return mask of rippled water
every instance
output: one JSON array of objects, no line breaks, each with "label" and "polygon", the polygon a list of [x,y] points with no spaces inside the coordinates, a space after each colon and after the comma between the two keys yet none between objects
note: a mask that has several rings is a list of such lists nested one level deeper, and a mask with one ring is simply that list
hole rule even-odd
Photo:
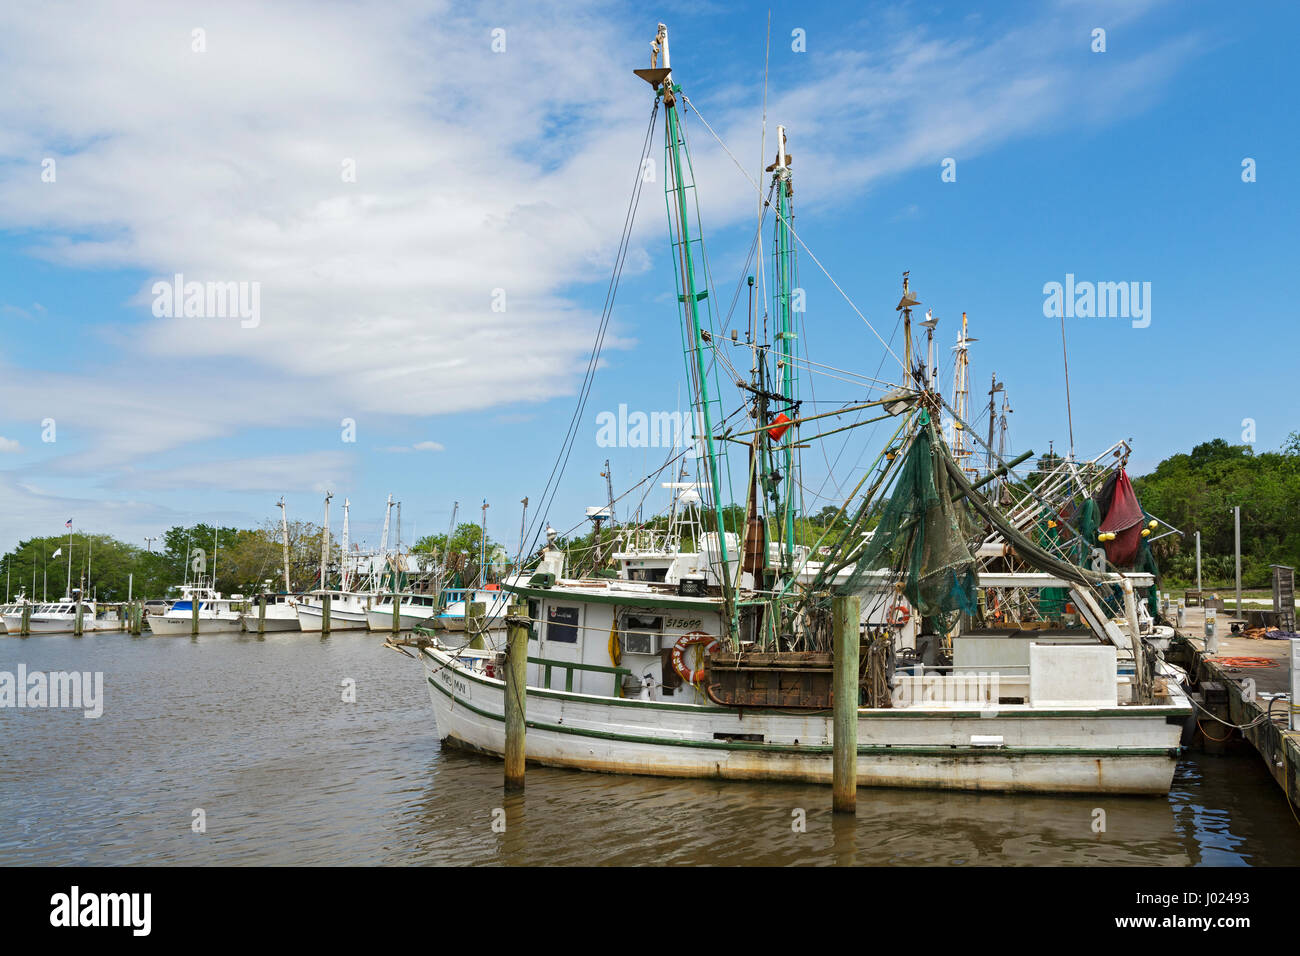
[{"label": "rippled water", "polygon": [[[859,790],[857,819],[833,818],[826,787],[623,777],[529,767],[525,796],[504,800],[500,762],[439,747],[420,664],[380,646],[380,636],[341,631],[326,639],[311,635],[162,638],[112,633],[87,637],[0,637],[0,671],[103,671],[106,711],[94,721],[75,711],[0,709],[0,864],[586,864],[1295,865],[1300,862],[1300,832],[1280,792],[1255,757],[1190,757],[1181,764],[1168,799],[1005,795]],[[190,829],[196,807],[206,814],[206,834]],[[1092,832],[1095,807],[1106,812],[1106,832]],[[356,681],[356,703],[342,702],[345,679]],[[492,830],[497,808],[505,810],[506,832]],[[794,832],[799,810],[806,811],[806,832]]]}]

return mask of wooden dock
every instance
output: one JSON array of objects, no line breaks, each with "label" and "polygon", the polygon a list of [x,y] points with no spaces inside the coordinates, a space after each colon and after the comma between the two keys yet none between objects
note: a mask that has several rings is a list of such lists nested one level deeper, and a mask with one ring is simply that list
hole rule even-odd
[{"label": "wooden dock", "polygon": [[1217,717],[1245,730],[1235,730],[1198,711],[1198,740],[1210,751],[1221,751],[1235,739],[1247,741],[1263,760],[1266,767],[1290,800],[1294,811],[1300,812],[1300,787],[1297,780],[1300,763],[1300,731],[1289,731],[1290,689],[1290,640],[1253,639],[1229,633],[1233,615],[1220,611],[1217,616],[1217,654],[1210,656],[1205,649],[1204,608],[1186,608],[1183,626],[1177,630],[1183,640],[1170,647],[1169,660],[1186,668],[1195,686],[1200,687],[1198,702]]}]

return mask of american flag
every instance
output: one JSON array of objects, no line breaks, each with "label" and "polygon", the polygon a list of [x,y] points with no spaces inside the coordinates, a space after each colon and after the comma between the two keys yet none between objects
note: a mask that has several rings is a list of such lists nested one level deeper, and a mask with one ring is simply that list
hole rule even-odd
[{"label": "american flag", "polygon": [[65,523],[65,528],[71,528],[72,526],[72,519],[68,519]]}]

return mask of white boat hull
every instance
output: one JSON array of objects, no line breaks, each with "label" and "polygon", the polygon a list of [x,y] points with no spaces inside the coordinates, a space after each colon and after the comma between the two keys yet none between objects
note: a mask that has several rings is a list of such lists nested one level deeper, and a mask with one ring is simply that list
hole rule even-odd
[{"label": "white boat hull", "polygon": [[[267,616],[260,622],[263,633],[301,632],[298,616],[292,615],[287,617],[271,616],[268,610]],[[259,620],[258,615],[255,611],[241,615],[244,629],[249,632],[256,634],[259,630]]]},{"label": "white boat hull", "polygon": [[[75,632],[74,619],[62,617],[47,618],[39,615],[31,615],[29,622],[29,634],[49,634],[62,633],[71,634]],[[98,631],[119,630],[119,622],[86,617],[83,621],[83,634]],[[5,630],[0,632],[20,637],[22,625],[21,615],[7,615],[3,618]]]},{"label": "white boat hull", "polygon": [[[393,616],[391,607],[386,610],[372,609],[367,612],[367,617],[369,629],[376,632],[391,632]],[[399,613],[399,630],[409,630],[417,626],[427,626],[437,615],[432,613],[424,614]]]},{"label": "white boat hull", "polygon": [[[148,618],[149,627],[155,636],[188,636],[192,634],[193,623],[190,616],[155,615]],[[199,635],[214,634],[237,633],[243,630],[243,624],[238,615],[232,618],[220,617],[205,617],[201,615],[198,623]]]},{"label": "white boat hull", "polygon": [[[332,606],[330,618],[331,631],[338,630],[365,630],[367,626],[366,610],[362,609],[349,609]],[[304,632],[322,632],[322,608],[318,605],[299,605],[297,611],[299,627]]]},{"label": "white boat hull", "polygon": [[[977,710],[936,709],[859,709],[858,785],[936,789],[1094,793],[1167,794],[1179,752],[1179,737],[1190,706],[1180,695],[1169,705],[1049,710],[1018,705],[1000,706],[992,717]],[[741,711],[708,705],[617,699],[529,687],[526,702],[526,757],[540,764],[594,771],[686,777],[831,783],[831,715]],[[424,648],[421,654],[441,740],[498,757],[504,750],[504,683],[463,666],[441,648]],[[1001,747],[972,746],[972,737],[1002,737]]]}]

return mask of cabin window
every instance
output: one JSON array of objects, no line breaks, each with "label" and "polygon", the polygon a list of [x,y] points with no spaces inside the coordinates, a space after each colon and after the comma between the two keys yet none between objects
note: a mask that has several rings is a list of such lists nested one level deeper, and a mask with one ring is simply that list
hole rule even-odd
[{"label": "cabin window", "polygon": [[667,568],[648,568],[644,569],[634,569],[629,572],[629,579],[634,581],[649,582],[656,582],[661,583],[666,581]]},{"label": "cabin window", "polygon": [[620,640],[624,653],[652,655],[659,653],[663,619],[662,616],[628,611],[623,614]]},{"label": "cabin window", "polygon": [[547,641],[577,643],[580,608],[576,607],[563,607],[549,606],[547,614],[547,630],[546,637]]},{"label": "cabin window", "polygon": [[662,631],[662,616],[641,613],[627,612],[624,617],[622,630],[626,633],[648,633],[658,636]]},{"label": "cabin window", "polygon": [[539,619],[540,611],[540,601],[536,599],[529,599],[527,615],[530,620],[529,629],[529,640],[536,640],[538,636],[538,632],[537,623]]}]

